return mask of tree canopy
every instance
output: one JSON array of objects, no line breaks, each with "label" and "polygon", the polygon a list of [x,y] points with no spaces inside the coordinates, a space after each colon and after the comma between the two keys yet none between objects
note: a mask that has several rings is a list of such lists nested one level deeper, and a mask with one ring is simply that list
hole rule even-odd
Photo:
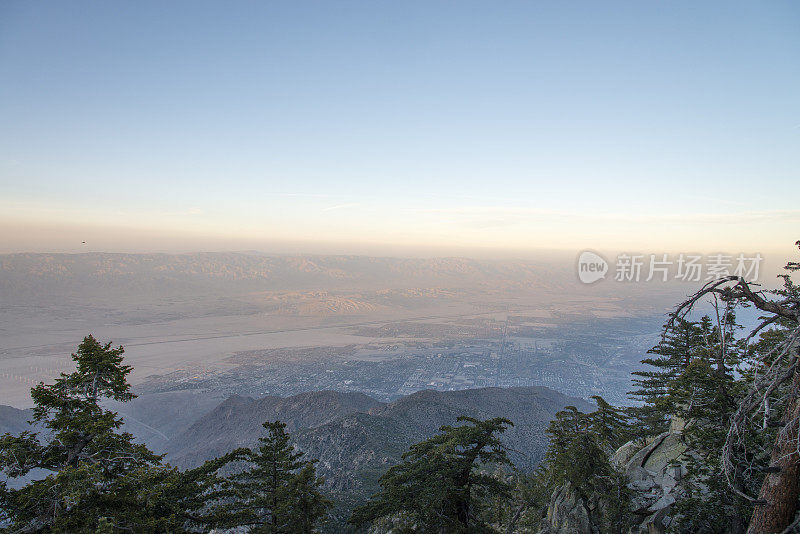
[{"label": "tree canopy", "polygon": [[12,530],[20,532],[68,532],[93,531],[101,517],[104,524],[120,529],[147,531],[152,528],[166,528],[174,520],[169,513],[158,518],[152,515],[151,495],[145,490],[153,479],[168,477],[170,469],[161,465],[161,458],[133,440],[131,434],[119,431],[123,421],[116,413],[100,406],[103,399],[127,401],[133,398],[127,378],[132,368],[123,364],[123,347],[112,348],[110,343],[102,344],[91,336],[87,336],[72,356],[77,368],[73,373],[63,374],[50,385],[41,383],[32,389],[34,430],[15,436],[7,434],[0,438],[0,468],[8,477],[17,478],[38,470],[46,475],[18,489],[2,488],[0,506],[8,517]]},{"label": "tree canopy", "polygon": [[442,426],[440,434],[411,446],[400,464],[391,467],[381,479],[382,490],[366,504],[355,509],[350,522],[359,526],[382,520],[397,524],[402,528],[419,532],[490,532],[484,508],[489,496],[507,496],[512,488],[503,478],[490,472],[490,467],[511,466],[506,450],[499,437],[512,422],[503,418],[495,418],[483,421],[461,416],[458,421],[465,424],[454,426]]}]

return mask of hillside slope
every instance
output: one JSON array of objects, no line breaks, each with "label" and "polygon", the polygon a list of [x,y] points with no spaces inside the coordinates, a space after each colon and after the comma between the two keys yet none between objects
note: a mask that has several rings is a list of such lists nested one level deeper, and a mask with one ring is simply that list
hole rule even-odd
[{"label": "hillside slope", "polygon": [[531,468],[541,460],[547,445],[545,430],[557,411],[571,404],[585,411],[593,408],[585,402],[543,387],[522,387],[517,388],[488,388],[447,392],[421,391],[386,404],[357,393],[313,392],[285,398],[269,397],[258,399],[232,396],[166,444],[167,461],[182,468],[190,468],[239,446],[252,446],[262,434],[261,423],[267,420],[281,420],[285,422],[298,447],[311,457],[319,459],[318,470],[327,479],[328,487],[335,492],[364,495],[375,490],[379,476],[397,462],[410,445],[434,435],[442,425],[454,425],[459,415],[478,418],[505,417],[515,422],[503,437],[517,466]]},{"label": "hillside slope", "polygon": [[254,445],[259,437],[263,435],[262,422],[279,420],[285,422],[289,431],[320,426],[351,413],[365,412],[382,404],[362,393],[343,393],[328,391],[304,393],[286,398],[272,396],[256,399],[238,396],[230,397],[208,413],[194,422],[190,427],[167,442],[164,451],[168,454],[167,461],[181,468],[193,467],[208,459],[221,455],[237,447]]},{"label": "hillside slope", "polygon": [[26,430],[33,430],[27,422],[33,417],[33,413],[31,409],[23,410],[4,405],[0,405],[0,435],[7,433],[17,435]]},{"label": "hillside slope", "polygon": [[395,464],[410,445],[434,435],[442,425],[454,425],[459,415],[483,419],[501,416],[510,419],[515,425],[503,434],[503,441],[510,450],[510,457],[518,467],[532,468],[541,461],[547,446],[546,428],[557,412],[570,403],[582,410],[593,409],[585,401],[569,397],[544,387],[522,387],[518,388],[488,388],[448,392],[420,391],[371,411],[367,414],[353,414],[316,428],[307,429],[295,433],[296,444],[312,457],[319,459],[318,471],[328,479],[330,488],[338,492],[369,494],[377,488],[377,480],[390,466]]}]

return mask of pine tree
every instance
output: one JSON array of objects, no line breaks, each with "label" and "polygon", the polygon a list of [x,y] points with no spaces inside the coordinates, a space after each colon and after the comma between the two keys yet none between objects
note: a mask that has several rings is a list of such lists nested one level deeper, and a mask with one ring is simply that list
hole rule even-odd
[{"label": "pine tree", "polygon": [[591,432],[595,435],[598,443],[601,446],[610,454],[629,439],[631,435],[628,417],[625,409],[616,407],[610,404],[600,396],[595,395],[590,398],[596,402],[597,410],[591,413],[586,416],[588,429]]},{"label": "pine tree", "polygon": [[688,472],[684,484],[690,495],[675,507],[680,519],[676,528],[684,532],[744,532],[747,518],[752,510],[752,506],[733,492],[725,480],[719,454],[726,439],[730,419],[746,389],[746,382],[737,378],[737,367],[742,361],[742,343],[735,338],[738,327],[731,303],[725,303],[724,312],[716,314],[716,325],[709,316],[702,317],[698,326],[703,343],[687,367],[669,384],[668,395],[673,405],[673,412],[685,421],[683,436],[688,449],[684,457]]},{"label": "pine tree", "polygon": [[400,531],[439,533],[492,532],[484,512],[492,497],[508,497],[511,488],[505,480],[487,472],[487,468],[493,466],[505,467],[511,464],[498,435],[513,423],[506,419],[496,418],[484,421],[460,416],[457,421],[467,423],[459,426],[443,426],[440,434],[411,446],[400,464],[393,466],[381,479],[382,490],[366,504],[354,510],[350,521],[358,527],[381,521],[399,524]]},{"label": "pine tree", "polygon": [[131,434],[119,431],[123,421],[115,412],[102,408],[101,401],[105,398],[124,402],[135,398],[126,379],[132,368],[123,364],[123,347],[112,348],[110,343],[103,345],[91,336],[87,336],[72,356],[77,368],[75,372],[61,375],[52,385],[39,384],[30,390],[34,406],[32,422],[48,432],[27,431],[18,436],[7,434],[0,438],[0,470],[7,476],[13,478],[25,476],[34,469],[41,469],[50,474],[18,489],[10,489],[3,485],[0,495],[0,506],[14,532],[79,532],[110,528],[143,531],[143,525],[167,524],[175,519],[169,516],[155,517],[148,515],[155,511],[144,506],[138,482],[166,475],[169,470],[161,466],[159,457],[142,445],[134,443]]},{"label": "pine tree", "polygon": [[607,532],[622,533],[628,525],[630,492],[627,488],[625,476],[612,466],[608,456],[621,443],[628,439],[629,431],[624,410],[610,405],[602,397],[596,396],[598,410],[590,414],[582,413],[572,405],[557,413],[547,430],[550,440],[544,463],[537,478],[542,483],[552,492],[560,488],[573,492],[576,498],[583,501],[587,510],[595,510],[593,520],[597,526],[602,526]]},{"label": "pine tree", "polygon": [[[797,518],[798,500],[800,493],[800,453],[797,445],[800,439],[800,367],[796,364],[800,356],[800,347],[797,340],[800,335],[800,287],[790,277],[800,270],[800,262],[789,261],[784,268],[786,272],[778,277],[783,280],[783,287],[773,292],[779,299],[767,300],[739,283],[743,298],[768,314],[761,326],[775,324],[778,330],[766,344],[774,344],[756,360],[764,366],[762,377],[767,378],[786,372],[787,380],[772,394],[779,393],[780,406],[770,405],[770,395],[760,395],[765,426],[772,420],[780,429],[772,438],[768,464],[769,468],[758,492],[759,505],[755,509],[748,527],[748,534],[763,534],[782,530],[787,531],[800,529],[800,518]],[[754,395],[749,395],[740,405],[738,414],[755,408]],[[752,391],[761,393],[767,380],[752,380]],[[794,244],[800,249],[800,240]]]},{"label": "pine tree", "polygon": [[742,383],[738,383],[728,374],[720,375],[708,360],[698,358],[691,363],[679,380],[676,390],[680,385],[684,400],[680,412],[687,423],[683,436],[688,449],[683,458],[688,472],[682,484],[690,495],[676,505],[676,512],[680,517],[675,529],[681,532],[735,533],[744,531],[746,520],[752,510],[751,506],[733,493],[724,478],[719,454],[726,437],[728,421],[736,406],[736,402],[741,392]]},{"label": "pine tree", "polygon": [[306,462],[288,483],[287,493],[290,497],[287,504],[284,523],[286,528],[285,532],[305,534],[314,532],[319,519],[325,516],[331,505],[330,501],[323,497],[320,488],[324,482],[322,478],[316,476],[316,472],[311,462]]},{"label": "pine tree", "polygon": [[550,423],[546,431],[550,438],[550,445],[548,451],[552,451],[561,449],[567,446],[577,435],[586,431],[588,427],[588,420],[587,415],[581,412],[574,406],[570,405],[555,414],[555,418]]},{"label": "pine tree", "polygon": [[638,427],[647,435],[656,435],[668,430],[670,416],[674,414],[676,404],[671,395],[671,386],[689,365],[694,357],[703,349],[704,340],[701,328],[698,324],[681,318],[675,321],[673,325],[665,331],[664,338],[654,347],[647,352],[655,357],[643,359],[642,363],[655,368],[656,370],[636,371],[631,374],[640,378],[632,380],[638,388],[628,394],[632,397],[640,401],[644,404],[631,411],[638,423]]},{"label": "pine tree", "polygon": [[[260,438],[257,449],[238,449],[189,473],[189,477],[201,489],[200,498],[195,500],[193,507],[197,509],[198,522],[208,524],[218,528],[244,528],[250,533],[309,533],[315,531],[316,526],[325,515],[331,504],[322,494],[320,490],[323,480],[317,477],[313,462],[302,460],[303,454],[293,448],[284,422],[276,421],[263,423],[268,435]],[[218,475],[223,470],[234,471],[226,477]]]}]

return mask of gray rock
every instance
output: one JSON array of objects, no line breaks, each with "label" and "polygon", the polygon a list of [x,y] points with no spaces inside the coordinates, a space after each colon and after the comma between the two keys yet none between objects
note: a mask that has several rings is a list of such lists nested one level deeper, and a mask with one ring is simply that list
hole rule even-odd
[{"label": "gray rock", "polygon": [[675,498],[671,495],[667,494],[668,495],[664,495],[649,507],[648,511],[652,512],[656,512],[672,506],[675,502]]},{"label": "gray rock", "polygon": [[[680,433],[666,432],[644,443],[631,441],[619,448],[611,457],[612,464],[624,472],[628,480],[628,487],[633,491],[631,504],[632,514],[637,523],[631,527],[629,534],[662,534],[672,519],[670,515],[675,502],[686,494],[682,486],[682,480],[686,473],[685,458],[687,448]],[[538,534],[595,534],[600,532],[599,526],[592,523],[592,519],[601,515],[597,505],[601,500],[591,496],[585,501],[579,499],[565,486],[553,493]]]},{"label": "gray rock", "polygon": [[[642,482],[646,481],[651,483],[654,474],[639,466],[634,466],[626,471],[626,475],[632,483]],[[652,487],[652,484],[649,485]]]},{"label": "gray rock", "polygon": [[673,476],[669,474],[665,474],[662,478],[660,484],[665,494],[670,492],[677,486],[678,482]]},{"label": "gray rock", "polygon": [[631,456],[625,467],[626,472],[635,467],[644,467],[651,454],[656,448],[660,446],[663,441],[670,434],[667,432],[659,435],[638,451]]},{"label": "gray rock", "polygon": [[652,515],[648,516],[643,525],[646,530],[647,534],[664,534],[665,528],[669,522],[667,515],[669,508],[665,507],[653,513]]},{"label": "gray rock", "polygon": [[687,449],[686,445],[681,434],[671,433],[665,436],[658,445],[651,450],[643,466],[647,470],[659,473],[665,472],[666,468],[671,465],[679,459]]},{"label": "gray rock", "polygon": [[642,445],[638,440],[634,440],[628,442],[623,445],[614,453],[610,459],[610,461],[615,467],[620,468],[627,465],[633,455],[641,449]]},{"label": "gray rock", "polygon": [[591,534],[595,531],[591,524],[589,511],[585,505],[568,486],[562,486],[555,491],[551,497],[543,524],[539,534]]}]

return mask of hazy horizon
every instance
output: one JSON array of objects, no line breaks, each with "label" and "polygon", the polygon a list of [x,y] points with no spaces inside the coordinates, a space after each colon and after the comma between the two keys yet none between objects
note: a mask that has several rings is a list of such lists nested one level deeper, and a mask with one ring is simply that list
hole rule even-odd
[{"label": "hazy horizon", "polygon": [[717,254],[729,255],[734,258],[741,253],[749,258],[759,255],[763,258],[760,272],[769,276],[783,272],[783,266],[789,261],[795,261],[797,247],[792,244],[773,250],[763,248],[745,249],[738,248],[702,250],[697,248],[667,249],[649,247],[616,249],[591,247],[539,248],[464,247],[446,246],[423,246],[380,244],[351,244],[316,242],[281,242],[259,241],[243,242],[217,241],[206,238],[165,240],[161,241],[149,237],[141,240],[131,240],[131,245],[120,244],[119,239],[112,245],[104,247],[89,243],[76,245],[56,242],[34,246],[0,248],[0,255],[29,254],[117,254],[148,255],[243,254],[248,255],[309,257],[314,256],[353,256],[371,258],[439,259],[458,258],[480,260],[539,262],[546,264],[559,263],[570,268],[581,252],[588,250],[599,253],[609,261],[621,254],[641,255],[646,259],[653,255],[660,256],[666,254],[674,263],[680,255],[698,255],[708,258]]}]

